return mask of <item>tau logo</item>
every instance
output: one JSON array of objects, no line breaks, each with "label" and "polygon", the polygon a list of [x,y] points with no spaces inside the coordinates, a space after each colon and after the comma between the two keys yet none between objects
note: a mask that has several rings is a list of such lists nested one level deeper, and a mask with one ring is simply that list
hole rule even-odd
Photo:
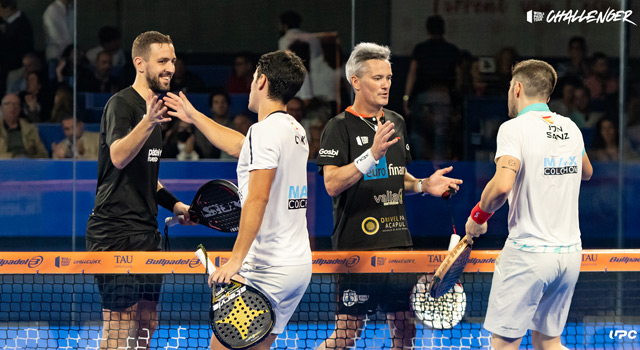
[{"label": "tau logo", "polygon": [[633,330],[629,331],[623,330],[611,330],[609,334],[609,338],[612,339],[616,339],[620,340],[624,338],[632,339],[636,339],[638,334],[637,331]]},{"label": "tau logo", "polygon": [[126,255],[122,256],[118,255],[115,255],[116,264],[132,264],[133,262],[133,256],[131,255]]},{"label": "tau logo", "polygon": [[442,255],[428,255],[429,259],[429,262],[435,262],[440,263],[444,260],[444,256]]},{"label": "tau logo", "polygon": [[585,261],[590,262],[596,262],[598,258],[598,254],[583,254],[582,257],[582,261],[585,262]]},{"label": "tau logo", "polygon": [[44,260],[42,256],[35,256],[29,260],[28,264],[27,264],[29,268],[33,268],[37,267],[42,264],[43,260]]}]

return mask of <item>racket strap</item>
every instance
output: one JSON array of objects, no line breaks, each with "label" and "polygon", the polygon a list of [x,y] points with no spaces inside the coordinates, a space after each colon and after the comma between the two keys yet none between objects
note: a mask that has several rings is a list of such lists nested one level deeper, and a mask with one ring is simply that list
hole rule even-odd
[{"label": "racket strap", "polygon": [[164,231],[165,240],[164,245],[165,251],[170,251],[170,243],[168,233],[169,229],[167,224],[165,224]]}]

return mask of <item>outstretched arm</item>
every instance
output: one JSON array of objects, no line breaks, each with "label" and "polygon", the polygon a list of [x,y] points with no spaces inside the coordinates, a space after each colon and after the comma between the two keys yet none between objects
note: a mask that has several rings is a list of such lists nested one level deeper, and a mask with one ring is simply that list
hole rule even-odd
[{"label": "outstretched arm", "polygon": [[238,159],[245,138],[242,134],[232,129],[219,124],[212,120],[202,113],[196,110],[186,97],[184,93],[179,92],[179,96],[169,92],[164,99],[166,105],[172,109],[167,113],[171,116],[176,117],[188,123],[193,124],[200,130],[215,147],[232,156]]}]

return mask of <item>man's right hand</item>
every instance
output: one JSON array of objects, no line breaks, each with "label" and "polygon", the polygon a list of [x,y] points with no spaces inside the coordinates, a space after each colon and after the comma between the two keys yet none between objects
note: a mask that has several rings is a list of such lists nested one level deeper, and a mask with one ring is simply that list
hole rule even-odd
[{"label": "man's right hand", "polygon": [[149,89],[146,104],[147,108],[146,113],[144,118],[153,125],[171,121],[172,119],[164,116],[168,109],[164,104],[164,100],[159,100],[157,95],[155,94]]},{"label": "man's right hand", "polygon": [[168,113],[171,117],[176,117],[188,123],[193,124],[194,122],[194,117],[197,113],[196,109],[192,105],[183,92],[179,92],[179,96],[170,92],[165,96],[165,103],[168,107],[172,109]]},{"label": "man's right hand", "polygon": [[393,137],[395,134],[394,123],[390,122],[386,122],[385,124],[381,124],[378,119],[377,130],[374,137],[373,144],[371,148],[372,153],[376,161],[380,159],[386,155],[388,148],[399,141],[399,137]]}]

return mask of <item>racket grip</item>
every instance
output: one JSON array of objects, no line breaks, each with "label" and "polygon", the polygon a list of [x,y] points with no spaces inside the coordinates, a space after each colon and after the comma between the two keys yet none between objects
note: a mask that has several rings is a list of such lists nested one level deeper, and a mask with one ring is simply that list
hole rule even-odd
[{"label": "racket grip", "polygon": [[[209,271],[209,274],[213,273],[216,270],[215,267],[211,261],[207,256],[206,261],[207,270]],[[204,267],[205,265],[205,256],[202,250],[200,249],[198,249],[195,253],[195,254],[199,259],[203,265]]]},{"label": "racket grip", "polygon": [[175,225],[179,224],[179,220],[184,218],[184,216],[182,215],[177,215],[179,216],[167,217],[165,220],[165,225],[169,227],[175,226]]},{"label": "racket grip", "polygon": [[448,247],[448,251],[452,251],[456,246],[459,242],[461,238],[460,236],[456,234],[452,234],[450,238],[450,242]]}]

